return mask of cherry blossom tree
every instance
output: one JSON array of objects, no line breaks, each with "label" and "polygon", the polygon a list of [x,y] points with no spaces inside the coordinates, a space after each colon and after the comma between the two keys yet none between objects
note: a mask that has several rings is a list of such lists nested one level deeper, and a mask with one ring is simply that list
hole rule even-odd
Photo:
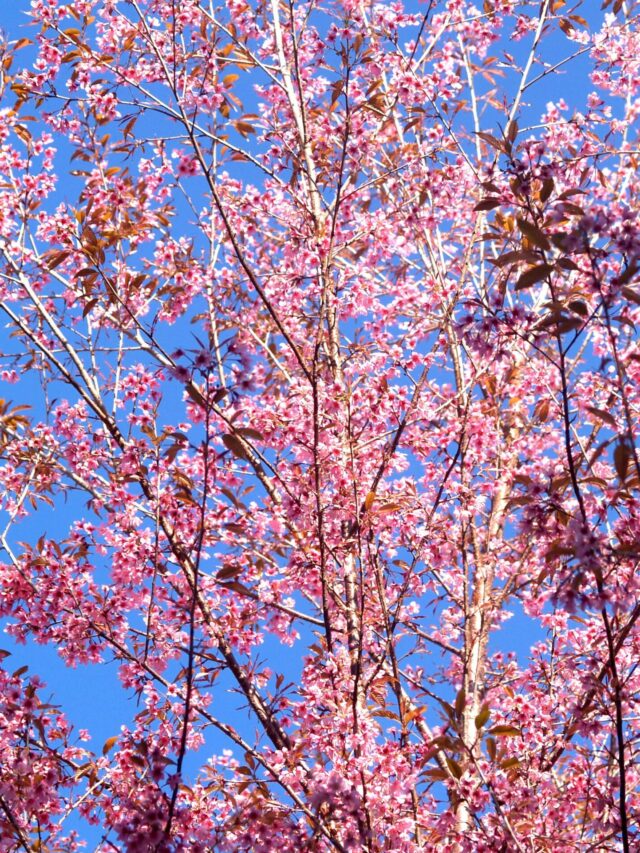
[{"label": "cherry blossom tree", "polygon": [[14,642],[54,646],[64,666],[118,664],[119,681],[133,713],[103,746],[51,700],[47,674],[13,669],[7,651],[0,670],[0,851],[75,851],[97,836],[96,851],[282,851],[554,851],[633,851],[640,847],[640,578],[640,461],[637,439],[640,410],[640,182],[637,175],[640,102],[640,4],[626,0],[597,4],[567,0],[397,0],[32,0],[21,31],[4,34],[0,136],[0,347],[1,617]]}]

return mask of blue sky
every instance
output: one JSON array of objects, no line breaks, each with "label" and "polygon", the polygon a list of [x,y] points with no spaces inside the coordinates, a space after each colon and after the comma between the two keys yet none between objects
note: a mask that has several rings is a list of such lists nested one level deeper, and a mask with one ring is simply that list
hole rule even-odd
[{"label": "blue sky", "polygon": [[[118,733],[121,724],[130,721],[136,710],[135,704],[120,687],[117,677],[117,664],[108,662],[98,666],[81,666],[76,669],[69,669],[62,665],[54,649],[40,646],[17,646],[8,637],[0,644],[13,655],[4,666],[15,669],[27,663],[31,672],[41,675],[47,683],[53,702],[61,705],[76,728],[89,728],[93,735],[92,748],[99,752],[106,739]],[[584,84],[588,62],[583,58],[572,63],[563,77],[548,77],[528,92],[525,99],[531,104],[529,115],[539,114],[547,101],[564,96],[582,110],[588,87]],[[55,511],[45,511],[20,523],[17,537],[34,541],[45,531],[48,536],[63,538],[76,514],[85,512],[81,502],[72,499],[65,505],[56,506]],[[24,26],[24,11],[30,7],[26,0],[3,0],[0,15],[0,26],[11,39],[32,35],[33,28]],[[517,613],[500,631],[500,647],[509,646],[521,655],[526,654],[534,638],[530,632],[531,623]],[[549,62],[557,61],[568,55],[575,46],[559,35],[549,42]],[[34,395],[28,376],[20,385],[0,390],[0,395],[20,402]],[[518,57],[522,55],[530,42],[525,41],[504,46]],[[93,830],[83,828],[83,836],[95,843],[100,836]],[[61,194],[76,194],[75,186],[60,187]],[[600,17],[600,11],[593,11],[594,16]],[[590,4],[592,11],[600,4]]]}]

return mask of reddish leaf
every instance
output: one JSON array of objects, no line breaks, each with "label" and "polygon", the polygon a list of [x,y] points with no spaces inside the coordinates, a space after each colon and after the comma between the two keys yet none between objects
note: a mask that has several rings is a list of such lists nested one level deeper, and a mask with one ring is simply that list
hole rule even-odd
[{"label": "reddish leaf", "polygon": [[490,735],[503,736],[521,736],[522,734],[521,730],[515,726],[503,724],[495,725],[489,730]]},{"label": "reddish leaf", "polygon": [[625,442],[619,442],[614,451],[614,466],[620,480],[624,482],[626,480],[629,467],[630,456],[631,456],[629,448]]},{"label": "reddish leaf", "polygon": [[548,264],[542,264],[538,266],[530,268],[521,274],[516,283],[515,288],[518,291],[527,288],[548,277],[553,272],[554,267]]},{"label": "reddish leaf", "polygon": [[474,208],[474,211],[489,211],[497,207],[502,203],[500,198],[488,197],[479,202]]},{"label": "reddish leaf", "polygon": [[231,434],[223,434],[222,440],[226,448],[239,458],[244,460],[248,459],[247,451],[242,441],[238,436]]},{"label": "reddish leaf", "polygon": [[550,250],[551,245],[547,237],[536,224],[535,224],[518,216],[517,223],[522,234],[532,243],[536,246],[546,251]]}]

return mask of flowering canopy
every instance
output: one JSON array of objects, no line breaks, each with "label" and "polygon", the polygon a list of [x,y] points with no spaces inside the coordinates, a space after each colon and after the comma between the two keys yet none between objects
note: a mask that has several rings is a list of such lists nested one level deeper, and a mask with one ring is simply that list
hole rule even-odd
[{"label": "flowering canopy", "polygon": [[74,851],[96,824],[99,851],[478,851],[629,851],[640,846],[638,769],[640,632],[638,419],[640,415],[638,118],[640,111],[640,32],[634,0],[594,4],[559,0],[434,0],[422,3],[328,0],[32,0],[30,25],[4,43],[0,132],[0,300],[4,329],[0,368],[5,390],[0,411],[0,614],[15,641],[53,645],[67,667],[115,660],[133,715],[104,746],[75,731],[38,679],[4,661],[0,676],[0,851]]}]

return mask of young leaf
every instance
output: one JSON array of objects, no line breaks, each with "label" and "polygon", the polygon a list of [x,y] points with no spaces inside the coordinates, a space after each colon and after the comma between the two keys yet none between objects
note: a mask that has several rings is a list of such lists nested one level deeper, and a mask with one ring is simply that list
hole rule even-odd
[{"label": "young leaf", "polygon": [[550,250],[551,246],[549,240],[540,229],[538,226],[531,222],[520,217],[518,217],[516,221],[521,232],[528,240],[536,246],[546,251]]},{"label": "young leaf", "polygon": [[502,203],[500,198],[489,197],[482,200],[474,207],[474,211],[480,212],[481,211],[489,211],[494,209]]},{"label": "young leaf", "polygon": [[481,709],[479,713],[475,716],[475,726],[477,730],[482,729],[489,719],[490,715],[490,709],[488,705],[484,704]]},{"label": "young leaf", "polygon": [[587,410],[592,414],[601,420],[613,427],[617,425],[616,419],[608,412],[604,410],[597,408],[593,406],[587,406]]},{"label": "young leaf", "polygon": [[548,277],[553,271],[554,267],[548,264],[541,264],[538,266],[530,268],[520,275],[515,285],[516,292],[517,291],[525,289]]},{"label": "young leaf", "polygon": [[118,734],[107,739],[104,744],[102,750],[102,755],[107,755],[108,753],[118,741],[119,737]]},{"label": "young leaf", "polygon": [[520,729],[514,726],[510,725],[502,724],[498,724],[493,726],[489,731],[490,734],[498,736],[521,736],[522,733]]},{"label": "young leaf", "polygon": [[236,435],[230,434],[222,434],[222,440],[226,448],[239,458],[244,460],[248,459],[247,451],[242,441]]},{"label": "young leaf", "polygon": [[463,774],[463,770],[460,764],[456,760],[451,757],[447,756],[446,758],[446,762],[449,769],[454,778],[459,780]]},{"label": "young leaf", "polygon": [[626,480],[629,466],[629,462],[631,454],[626,442],[622,441],[617,444],[617,445],[614,451],[614,466],[619,478],[623,482]]}]

